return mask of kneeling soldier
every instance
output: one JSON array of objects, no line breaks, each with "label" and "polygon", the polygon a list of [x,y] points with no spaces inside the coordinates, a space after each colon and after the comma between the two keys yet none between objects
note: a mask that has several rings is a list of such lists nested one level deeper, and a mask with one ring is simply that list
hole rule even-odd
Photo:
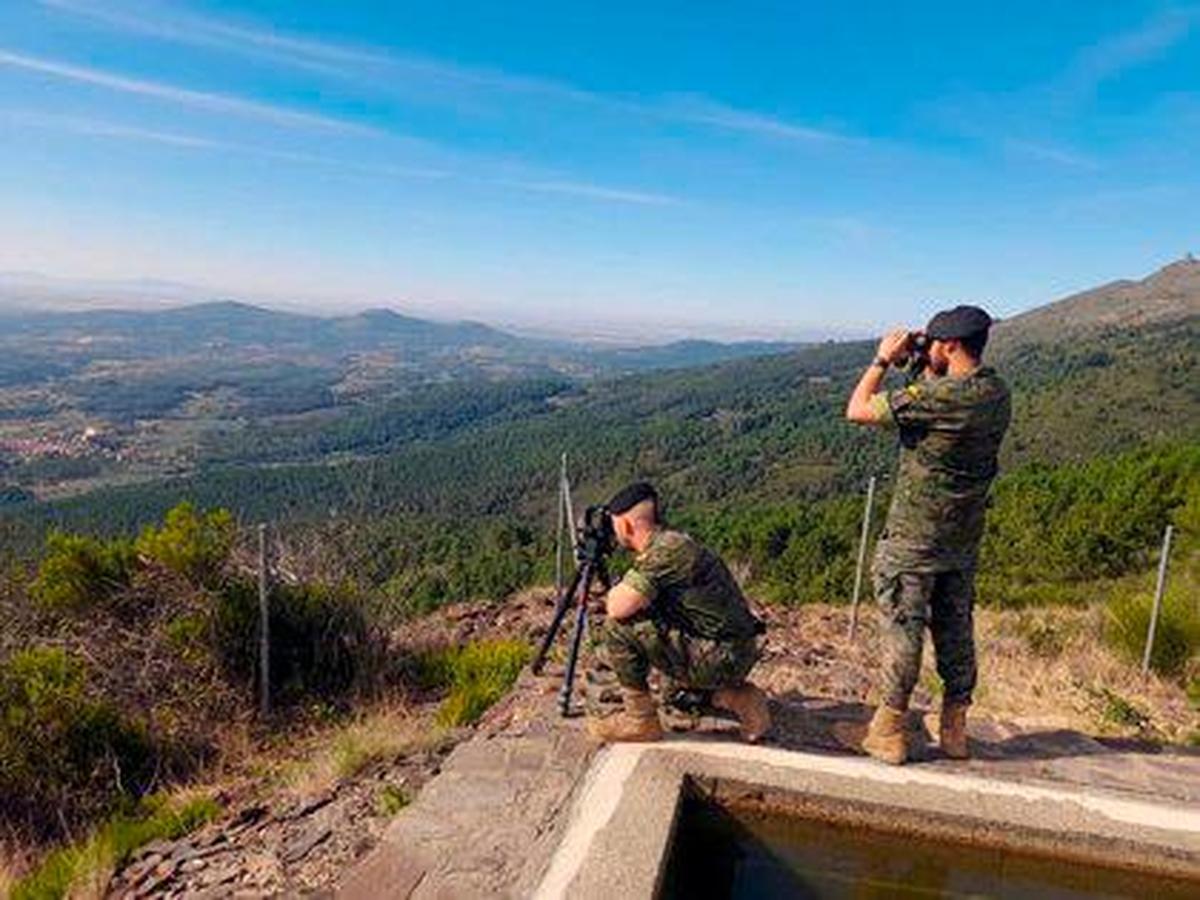
[{"label": "kneeling soldier", "polygon": [[607,594],[603,646],[621,689],[623,710],[614,716],[589,720],[589,734],[601,741],[651,741],[663,736],[656,703],[649,690],[648,677],[652,666],[670,679],[674,688],[702,694],[704,703],[736,715],[744,739],[755,743],[771,726],[765,694],[745,679],[759,657],[758,637],[764,625],[752,614],[736,581],[718,556],[683,532],[666,529],[660,519],[657,494],[652,486],[642,481],[620,491],[608,505],[618,545],[636,554],[632,568]]}]

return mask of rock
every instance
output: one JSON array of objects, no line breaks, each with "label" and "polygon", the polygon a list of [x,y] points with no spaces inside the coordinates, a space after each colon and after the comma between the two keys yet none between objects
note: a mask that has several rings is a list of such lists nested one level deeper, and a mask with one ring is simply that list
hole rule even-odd
[{"label": "rock", "polygon": [[170,881],[176,874],[178,867],[176,863],[168,859],[159,864],[151,871],[149,877],[138,887],[138,894],[146,895],[153,894]]},{"label": "rock", "polygon": [[211,868],[206,874],[205,880],[207,884],[214,886],[219,886],[235,879],[238,875],[240,871],[240,866],[235,862],[224,864],[218,867]]},{"label": "rock", "polygon": [[156,852],[149,855],[142,856],[124,870],[123,877],[129,884],[136,884],[144,878],[157,866],[163,862],[165,858],[161,853]]},{"label": "rock", "polygon": [[282,854],[282,861],[286,864],[293,864],[303,859],[318,845],[329,837],[333,830],[327,825],[321,825],[310,828],[298,837],[293,839],[287,843]]},{"label": "rock", "polygon": [[136,851],[133,858],[136,861],[142,858],[156,855],[160,857],[168,855],[172,846],[170,842],[162,839],[157,839],[144,845]]},{"label": "rock", "polygon": [[305,801],[302,801],[295,811],[290,814],[287,818],[297,819],[307,816],[330,803],[336,796],[336,788],[330,788],[321,792]]}]

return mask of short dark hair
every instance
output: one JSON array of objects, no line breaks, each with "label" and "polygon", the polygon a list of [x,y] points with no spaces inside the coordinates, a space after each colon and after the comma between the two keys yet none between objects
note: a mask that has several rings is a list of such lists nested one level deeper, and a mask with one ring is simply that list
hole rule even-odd
[{"label": "short dark hair", "polygon": [[658,521],[659,499],[657,491],[649,482],[639,481],[628,485],[616,493],[608,503],[609,512],[617,516],[623,514],[639,504],[648,500],[653,500],[655,520]]},{"label": "short dark hair", "polygon": [[981,358],[985,347],[988,341],[989,331],[985,329],[958,339],[962,347],[973,359],[978,360]]}]

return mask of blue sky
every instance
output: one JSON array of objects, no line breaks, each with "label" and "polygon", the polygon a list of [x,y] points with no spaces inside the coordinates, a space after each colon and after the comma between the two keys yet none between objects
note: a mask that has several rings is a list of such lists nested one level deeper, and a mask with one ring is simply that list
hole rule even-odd
[{"label": "blue sky", "polygon": [[385,304],[421,314],[662,334],[791,335],[859,333],[925,317],[939,306],[967,299],[1005,315],[1107,280],[1140,276],[1200,245],[1200,5],[1126,2],[889,3],[561,2],[482,3],[247,0],[0,0],[0,269],[88,279],[168,278],[235,295],[340,311]]}]

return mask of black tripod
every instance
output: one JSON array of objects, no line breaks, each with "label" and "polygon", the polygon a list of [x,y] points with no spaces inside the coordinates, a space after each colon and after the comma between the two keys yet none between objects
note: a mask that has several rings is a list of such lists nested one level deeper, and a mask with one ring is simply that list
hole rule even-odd
[{"label": "black tripod", "polygon": [[558,634],[571,603],[576,603],[576,617],[559,700],[559,708],[564,717],[569,716],[574,681],[580,649],[587,622],[588,602],[593,582],[597,580],[607,589],[610,583],[606,565],[607,556],[616,548],[608,511],[602,506],[588,507],[575,547],[577,567],[569,587],[557,598],[554,615],[532,665],[534,675],[541,675],[550,648]]}]

